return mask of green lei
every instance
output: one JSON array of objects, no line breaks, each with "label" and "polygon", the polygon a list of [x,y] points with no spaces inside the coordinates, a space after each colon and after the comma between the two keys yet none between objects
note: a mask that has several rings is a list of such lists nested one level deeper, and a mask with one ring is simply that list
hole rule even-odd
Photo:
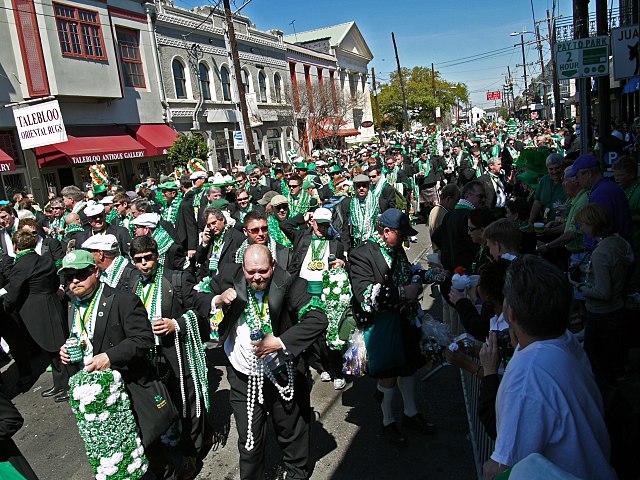
[{"label": "green lei", "polygon": [[19,258],[20,258],[29,253],[34,252],[34,249],[28,249],[21,251],[15,255],[14,262],[17,262]]},{"label": "green lei", "polygon": [[354,246],[359,245],[369,239],[375,231],[379,207],[379,204],[376,197],[369,191],[362,208],[360,200],[356,197],[351,198],[350,211],[350,218],[353,229],[353,234]]},{"label": "green lei", "polygon": [[71,224],[65,228],[65,236],[78,232],[82,232],[85,230],[84,229],[81,225]]},{"label": "green lei", "polygon": [[158,252],[160,258],[161,256],[164,260],[164,256],[168,250],[174,242],[174,241],[165,229],[160,226],[158,226],[153,233],[152,237],[156,242],[158,246]]},{"label": "green lei", "polygon": [[[101,281],[111,287],[115,288],[117,285],[128,263],[129,263],[126,257],[122,256],[117,256],[114,260],[111,266],[101,273],[100,280]],[[107,273],[110,267],[111,271]]]},{"label": "green lei", "polygon": [[338,335],[340,322],[347,308],[350,306],[352,294],[351,287],[347,273],[345,269],[341,267],[325,270],[323,273],[323,288],[321,296],[321,307],[326,313],[328,320],[326,339],[328,347],[333,350],[340,350],[345,342],[340,339]]},{"label": "green lei", "polygon": [[311,241],[311,258],[313,262],[318,261],[322,259],[326,250],[328,246],[328,240],[325,238],[316,237],[314,234]]},{"label": "green lei", "polygon": [[170,205],[166,206],[162,209],[162,218],[171,223],[175,227],[176,225],[179,209],[183,199],[181,194],[178,194],[175,198]]},{"label": "green lei", "polygon": [[50,222],[50,226],[51,230],[52,230],[51,235],[59,240],[63,239],[64,233],[59,233],[59,230],[64,230],[64,225],[65,223],[64,216],[56,218],[55,218]]},{"label": "green lei", "polygon": [[244,222],[244,217],[253,210],[254,205],[251,203],[250,202],[247,208],[248,209],[243,210],[239,208],[238,209],[239,218],[241,223]]},{"label": "green lei", "polygon": [[[248,240],[249,239],[245,239],[244,241],[238,249],[236,253],[235,260],[236,263],[242,263],[243,261],[244,254],[249,245]],[[277,243],[275,242],[273,238],[269,237],[266,245],[269,249],[272,255],[272,257],[275,261],[276,255],[276,247]]]},{"label": "green lei", "polygon": [[113,220],[114,220],[119,217],[117,210],[112,208],[110,212],[107,215],[105,219],[106,223],[111,224]]},{"label": "green lei", "polygon": [[289,196],[290,191],[287,183],[283,178],[281,181],[281,191],[282,195],[287,196]]},{"label": "green lei", "polygon": [[224,241],[224,237],[230,227],[226,224],[224,230],[216,237],[218,238],[213,239],[211,256],[209,260],[209,270],[217,271],[220,258],[219,254],[222,248]]},{"label": "green lei", "polygon": [[420,171],[424,171],[424,176],[426,177],[430,174],[431,168],[431,163],[430,159],[425,160],[427,161],[418,160],[419,170]]},{"label": "green lei", "polygon": [[138,297],[142,300],[146,310],[147,310],[149,322],[152,322],[154,318],[162,317],[161,307],[162,301],[162,294],[161,281],[163,273],[163,266],[161,261],[158,261],[153,283],[148,284],[148,289],[145,295],[142,280],[142,276],[140,276],[135,292]]},{"label": "green lei", "polygon": [[290,249],[292,248],[292,244],[290,240],[286,237],[280,228],[279,223],[275,215],[268,215],[268,221],[269,237],[273,239],[276,242]]},{"label": "green lei", "polygon": [[369,240],[376,242],[380,248],[382,254],[390,269],[395,259],[396,263],[396,266],[393,277],[393,281],[396,286],[405,285],[409,283],[411,276],[411,267],[405,255],[401,255],[399,251],[387,245],[377,231],[375,232]]},{"label": "green lei", "polygon": [[193,189],[195,190],[193,199],[193,203],[194,209],[198,209],[199,208],[201,204],[201,200],[203,196],[205,191],[203,187],[199,189]]},{"label": "green lei", "polygon": [[270,317],[268,302],[268,292],[265,291],[263,295],[262,310],[260,310],[255,292],[247,285],[247,293],[248,301],[244,316],[251,333],[261,332],[265,334],[273,332]]},{"label": "green lei", "polygon": [[394,170],[389,170],[385,167],[383,168],[382,173],[385,177],[388,183],[392,185],[394,187],[397,182],[397,178],[399,170],[397,166],[392,169]]},{"label": "green lei", "polygon": [[293,216],[306,213],[309,209],[311,200],[310,194],[304,189],[298,196],[297,198],[292,197],[289,193],[288,198],[290,208],[291,216]]}]

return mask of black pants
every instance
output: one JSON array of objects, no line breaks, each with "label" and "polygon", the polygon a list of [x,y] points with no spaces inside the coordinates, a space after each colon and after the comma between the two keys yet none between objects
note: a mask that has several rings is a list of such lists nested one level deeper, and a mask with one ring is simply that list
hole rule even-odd
[{"label": "black pants", "polygon": [[585,326],[584,348],[590,361],[596,379],[605,381],[612,385],[616,385],[618,376],[622,375],[627,358],[627,346],[624,328],[624,308],[613,312],[600,314],[588,311]]},{"label": "black pants", "polygon": [[307,379],[304,374],[296,370],[296,377],[294,383],[294,399],[290,402],[284,402],[273,384],[265,377],[263,390],[264,404],[259,404],[256,397],[253,415],[252,426],[255,447],[250,451],[245,448],[248,429],[247,406],[247,389],[248,377],[229,366],[226,370],[231,389],[230,402],[238,432],[238,445],[240,456],[240,477],[244,480],[262,480],[264,476],[266,437],[266,426],[267,412],[271,416],[277,440],[283,452],[283,459],[288,472],[288,479],[308,479],[307,465],[309,454],[309,424],[311,416],[310,399]]},{"label": "black pants", "polygon": [[60,361],[59,351],[56,352],[46,352],[49,358],[52,369],[53,383],[55,388],[67,390],[69,389],[69,378],[79,370],[78,364],[65,365]]},{"label": "black pants", "polygon": [[341,351],[332,350],[328,347],[325,334],[324,334],[315,341],[307,351],[309,364],[313,368],[319,372],[328,371],[333,379],[338,378],[345,378],[342,372],[343,360]]}]

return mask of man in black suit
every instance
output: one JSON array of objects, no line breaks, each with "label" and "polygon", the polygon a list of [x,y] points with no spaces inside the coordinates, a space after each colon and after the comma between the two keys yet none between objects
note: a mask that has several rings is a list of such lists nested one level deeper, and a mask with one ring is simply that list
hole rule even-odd
[{"label": "man in black suit", "polygon": [[77,246],[81,245],[90,237],[94,235],[98,235],[113,234],[117,239],[121,254],[127,256],[129,252],[129,245],[131,241],[131,237],[128,230],[115,224],[108,224],[105,219],[104,206],[100,204],[91,204],[83,209],[90,227],[85,227],[84,232],[77,236]]},{"label": "man in black suit", "polygon": [[383,180],[383,176],[381,166],[377,164],[373,167],[369,168],[367,174],[371,182],[371,186],[370,188],[373,194],[377,197],[379,206],[379,213],[382,213],[390,208],[396,208],[396,191],[393,185],[392,185],[387,182],[379,183]]},{"label": "man in black suit", "polygon": [[180,270],[188,267],[186,255],[182,246],[174,240],[171,236],[160,224],[161,219],[160,216],[154,213],[144,213],[133,219],[134,231],[135,237],[144,235],[152,237],[158,244],[159,255],[164,258],[164,267]]},{"label": "man in black suit", "polygon": [[16,251],[16,261],[8,277],[9,281],[5,288],[6,294],[3,298],[5,310],[18,312],[32,338],[50,358],[53,378],[53,387],[42,392],[42,397],[55,397],[56,402],[68,401],[67,386],[72,370],[60,363],[57,353],[68,337],[69,329],[60,299],[58,295],[60,283],[52,256],[39,256],[34,250],[37,243],[37,234],[26,231],[19,231],[14,234],[14,244]]},{"label": "man in black suit", "polygon": [[105,235],[94,235],[82,243],[81,248],[88,251],[93,255],[96,265],[100,271],[100,281],[113,288],[122,290],[126,290],[129,284],[132,273],[135,268],[129,261],[127,257],[121,255],[119,249],[117,238],[110,233]]},{"label": "man in black suit", "polygon": [[[151,204],[150,200],[144,197],[139,197],[131,202],[130,209],[132,218],[129,230],[133,233],[135,229],[133,220],[143,214],[148,213],[158,214],[159,219],[157,225],[166,231],[176,243],[180,243],[176,229],[171,223],[159,216],[159,213],[154,210],[154,206]],[[133,236],[135,236],[134,232]]]},{"label": "man in black suit", "polygon": [[198,241],[198,232],[196,220],[193,209],[192,199],[177,198],[178,192],[178,185],[174,182],[167,182],[162,184],[157,188],[161,191],[166,203],[161,216],[175,227],[180,245],[187,251],[188,258],[192,258],[195,255]]},{"label": "man in black suit", "polygon": [[85,201],[85,195],[81,189],[74,185],[65,186],[61,191],[61,195],[65,206],[68,212],[79,214],[84,228],[88,225],[87,217],[83,211],[87,204]]},{"label": "man in black suit", "polygon": [[[204,339],[208,339],[209,322],[198,323],[198,318],[192,310],[195,279],[189,270],[178,271],[162,267],[159,261],[157,244],[151,237],[141,236],[132,240],[131,255],[135,267],[128,290],[137,295],[143,301],[156,338],[157,347],[153,354],[156,362],[164,363],[173,374],[165,381],[173,402],[179,410],[185,414],[181,416],[182,433],[179,452],[183,455],[181,469],[182,478],[191,478],[195,472],[196,458],[203,450],[206,419],[206,406],[203,394],[207,395],[206,388],[207,369],[203,353],[199,363],[189,352],[199,352]],[[161,376],[166,372],[161,371],[157,373]],[[196,379],[191,373],[196,372]],[[180,348],[176,349],[176,341]]]},{"label": "man in black suit", "polygon": [[10,204],[0,206],[0,246],[5,254],[15,258],[15,253],[13,247],[12,236],[17,228],[18,223],[17,214],[14,207]]},{"label": "man in black suit", "polygon": [[227,266],[235,263],[235,255],[237,250],[246,238],[238,229],[230,227],[227,223],[225,216],[222,211],[213,207],[207,207],[203,213],[206,220],[201,242],[196,253],[195,260],[199,266],[197,278],[200,280],[205,277],[216,275],[222,266]]},{"label": "man in black suit", "polygon": [[504,208],[507,200],[507,186],[502,171],[502,160],[498,157],[490,157],[487,163],[487,172],[477,179],[484,184],[487,198],[485,203],[487,207],[492,209],[497,208]]},{"label": "man in black suit", "polygon": [[[301,355],[321,334],[327,326],[327,318],[323,311],[311,308],[299,319],[298,314],[311,300],[304,278],[293,281],[289,274],[275,263],[268,248],[263,245],[251,245],[244,253],[242,264],[225,270],[212,283],[212,294],[204,297],[201,306],[204,315],[222,308],[224,316],[219,326],[220,338],[230,362],[227,373],[231,389],[230,398],[239,437],[238,444],[240,455],[240,474],[242,479],[261,479],[264,474],[266,438],[266,421],[268,412],[274,423],[277,440],[283,450],[287,479],[308,479],[310,403],[308,369]],[[263,367],[272,372],[261,381]],[[259,395],[264,397],[262,404],[258,402]]]},{"label": "man in black suit", "polygon": [[265,196],[269,195],[269,202],[276,194],[276,192],[270,191],[264,193],[261,198],[260,198],[255,201],[248,191],[240,189],[236,191],[235,202],[230,204],[230,216],[235,219],[237,224],[243,225],[245,215],[251,211],[263,212],[262,202]]},{"label": "man in black suit", "polygon": [[235,256],[236,263],[241,263],[245,251],[249,246],[257,243],[268,247],[278,266],[286,270],[289,264],[291,253],[291,249],[282,245],[275,240],[271,234],[265,215],[257,212],[251,212],[245,216],[243,232],[247,238],[240,246]]}]

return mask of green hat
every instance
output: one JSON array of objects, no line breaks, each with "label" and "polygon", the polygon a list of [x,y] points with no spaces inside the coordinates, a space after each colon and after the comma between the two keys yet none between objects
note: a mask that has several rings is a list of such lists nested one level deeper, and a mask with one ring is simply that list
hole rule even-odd
[{"label": "green hat", "polygon": [[299,162],[295,164],[295,168],[301,170],[307,170],[308,168],[307,164],[304,162]]},{"label": "green hat", "polygon": [[316,169],[316,165],[315,163],[311,163],[309,164],[308,165],[308,170],[314,170]]},{"label": "green hat", "polygon": [[515,177],[530,187],[536,189],[538,185],[538,180],[540,176],[535,172],[531,170],[526,171],[521,173]]},{"label": "green hat", "polygon": [[158,186],[158,189],[163,190],[178,190],[178,185],[174,182],[167,182],[163,183]]},{"label": "green hat", "polygon": [[329,168],[328,173],[332,173],[330,174],[337,173],[341,173],[342,170],[341,169],[339,165],[334,164]]},{"label": "green hat", "polygon": [[96,194],[103,193],[107,191],[107,190],[104,184],[94,184],[93,187],[93,193]]},{"label": "green hat", "polygon": [[95,266],[96,264],[93,256],[88,250],[77,249],[65,255],[62,260],[62,264],[60,269],[58,270],[58,274],[62,273],[67,270],[80,270],[84,269],[89,266]]},{"label": "green hat", "polygon": [[226,209],[229,205],[229,201],[225,200],[227,199],[219,198],[221,199],[214,200],[211,204],[211,206],[220,210],[222,210]]}]

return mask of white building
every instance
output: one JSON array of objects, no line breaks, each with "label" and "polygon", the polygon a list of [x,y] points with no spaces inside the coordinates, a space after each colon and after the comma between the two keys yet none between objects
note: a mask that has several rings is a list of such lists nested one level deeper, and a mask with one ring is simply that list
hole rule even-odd
[{"label": "white building", "polygon": [[471,124],[474,124],[480,120],[486,118],[486,111],[478,107],[472,107],[468,112],[468,119]]}]

